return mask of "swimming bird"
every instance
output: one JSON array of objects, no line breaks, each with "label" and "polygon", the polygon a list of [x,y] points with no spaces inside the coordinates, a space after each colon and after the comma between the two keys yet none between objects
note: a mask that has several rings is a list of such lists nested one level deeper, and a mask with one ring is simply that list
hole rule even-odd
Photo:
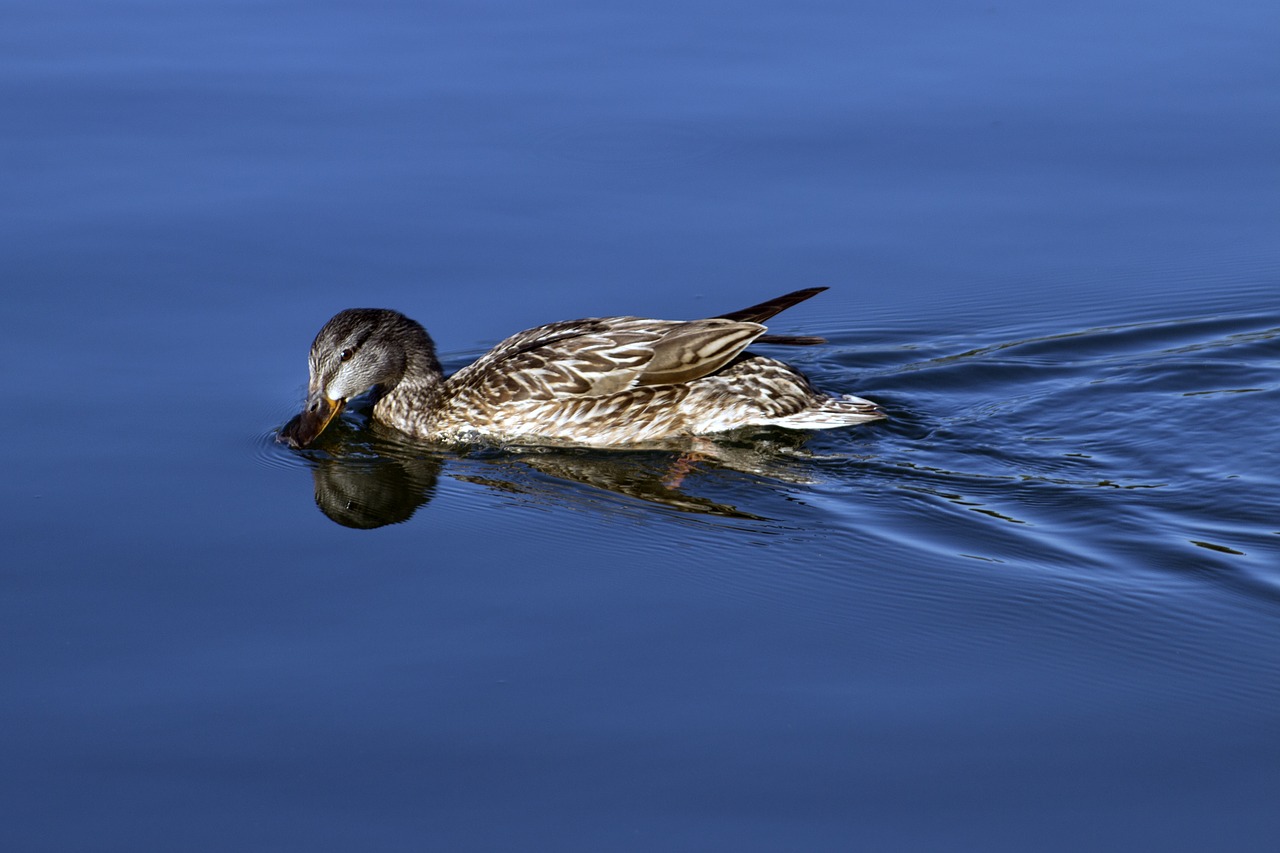
[{"label": "swimming bird", "polygon": [[372,418],[417,439],[444,442],[491,440],[531,444],[546,443],[601,447],[621,447],[714,434],[747,426],[770,426],[803,430],[847,426],[885,417],[874,403],[851,395],[831,396],[815,389],[804,375],[786,363],[747,351],[749,344],[808,345],[826,343],[821,337],[768,335],[762,322],[828,288],[802,289],[744,309],[704,320],[677,321],[624,316],[561,321],[523,331],[503,341],[479,359],[445,378],[430,337],[419,323],[394,310],[358,308],[341,311],[322,327],[310,348],[308,397],[303,411],[280,430],[280,438],[295,448],[310,445],[353,398],[372,390]]}]

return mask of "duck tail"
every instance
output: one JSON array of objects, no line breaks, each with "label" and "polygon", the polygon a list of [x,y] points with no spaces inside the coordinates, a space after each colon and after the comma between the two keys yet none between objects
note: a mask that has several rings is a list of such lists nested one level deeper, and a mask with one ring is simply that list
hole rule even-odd
[{"label": "duck tail", "polygon": [[827,343],[827,339],[819,336],[810,336],[804,335],[798,336],[765,334],[756,338],[752,343],[758,343],[793,346],[807,346],[818,345]]},{"label": "duck tail", "polygon": [[723,319],[742,322],[762,323],[777,314],[828,289],[827,287],[816,287],[798,290],[747,308],[721,315],[715,319]]}]

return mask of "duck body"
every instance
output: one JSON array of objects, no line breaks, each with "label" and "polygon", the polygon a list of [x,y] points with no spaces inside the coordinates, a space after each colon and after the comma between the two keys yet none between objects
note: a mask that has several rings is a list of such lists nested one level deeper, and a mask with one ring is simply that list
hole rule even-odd
[{"label": "duck body", "polygon": [[753,342],[793,345],[822,343],[819,338],[767,335],[763,320],[826,289],[813,287],[712,319],[677,321],[627,317],[592,318],[558,322],[520,332],[446,379],[429,337],[419,324],[397,312],[381,309],[349,309],[334,316],[320,331],[311,347],[308,403],[304,411],[281,431],[282,438],[295,447],[309,445],[352,397],[374,388],[373,419],[421,440],[441,442],[483,440],[618,447],[712,434],[748,426],[818,429],[856,424],[885,417],[873,403],[856,397],[833,397],[816,390],[800,372],[781,361],[745,351]]}]

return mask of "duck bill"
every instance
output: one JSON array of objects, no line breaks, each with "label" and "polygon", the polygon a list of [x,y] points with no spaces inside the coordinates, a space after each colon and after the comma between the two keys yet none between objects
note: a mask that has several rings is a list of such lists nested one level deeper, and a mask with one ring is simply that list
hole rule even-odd
[{"label": "duck bill", "polygon": [[320,393],[309,395],[305,409],[289,421],[280,431],[281,439],[294,448],[303,448],[313,443],[334,418],[345,408],[346,399],[332,400]]}]

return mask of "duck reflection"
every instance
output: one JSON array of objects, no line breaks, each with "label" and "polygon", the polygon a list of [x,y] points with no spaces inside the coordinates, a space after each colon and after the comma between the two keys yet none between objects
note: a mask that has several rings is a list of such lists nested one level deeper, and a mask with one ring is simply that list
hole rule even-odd
[{"label": "duck reflection", "polygon": [[365,435],[344,422],[335,428],[331,437],[304,454],[313,474],[315,502],[318,508],[334,522],[350,528],[370,529],[406,521],[434,496],[444,461],[437,455],[384,454],[377,451]]},{"label": "duck reflection", "polygon": [[788,445],[803,445],[804,437],[787,434],[769,442],[764,450],[758,440],[704,442],[621,452],[549,447],[505,449],[482,447],[463,452],[446,451],[405,441],[399,434],[370,421],[358,427],[344,420],[326,432],[312,448],[301,452],[313,473],[315,503],[333,521],[349,528],[370,529],[406,521],[435,496],[440,475],[448,464],[452,478],[540,502],[596,503],[596,489],[683,512],[758,521],[767,519],[692,491],[707,480],[707,475],[721,469],[795,483],[806,480],[778,458],[778,440]]}]

